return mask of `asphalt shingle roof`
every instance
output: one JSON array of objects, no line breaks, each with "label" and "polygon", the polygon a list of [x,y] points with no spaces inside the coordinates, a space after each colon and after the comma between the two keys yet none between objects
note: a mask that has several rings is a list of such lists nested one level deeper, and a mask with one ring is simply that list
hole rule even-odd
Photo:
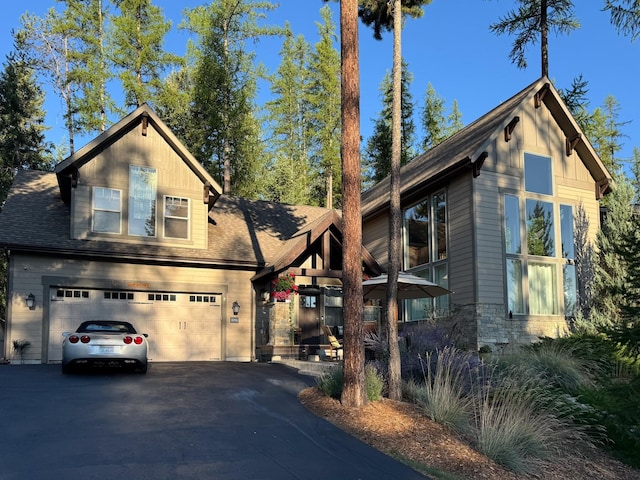
[{"label": "asphalt shingle roof", "polygon": [[279,257],[288,240],[308,224],[315,221],[331,211],[320,207],[296,206],[251,200],[225,195],[221,196],[209,214],[209,245],[206,250],[96,240],[80,240],[70,238],[70,208],[62,201],[55,173],[32,171],[19,171],[0,215],[0,246],[14,250],[133,259],[139,258],[149,261],[178,262],[243,266],[254,269],[261,268]]}]

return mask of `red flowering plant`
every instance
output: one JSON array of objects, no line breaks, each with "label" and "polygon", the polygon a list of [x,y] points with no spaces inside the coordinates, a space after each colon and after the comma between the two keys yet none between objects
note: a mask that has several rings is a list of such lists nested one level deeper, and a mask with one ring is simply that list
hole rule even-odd
[{"label": "red flowering plant", "polygon": [[281,275],[272,281],[272,294],[273,298],[277,301],[284,301],[290,299],[291,293],[297,293],[298,289],[295,283],[295,275],[290,273],[286,273],[288,274]]}]

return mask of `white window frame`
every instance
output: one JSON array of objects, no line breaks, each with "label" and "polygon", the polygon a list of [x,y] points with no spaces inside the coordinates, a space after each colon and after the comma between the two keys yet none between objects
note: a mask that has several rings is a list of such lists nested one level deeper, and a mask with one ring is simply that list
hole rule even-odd
[{"label": "white window frame", "polygon": [[[190,219],[191,215],[191,202],[189,198],[185,197],[181,197],[173,195],[165,195],[163,200],[164,200],[163,234],[165,238],[185,240],[189,240],[191,231],[190,229],[191,225]],[[186,227],[187,237],[172,237],[167,234],[167,220],[180,221],[186,222]],[[186,217],[174,215],[167,215],[167,205],[168,199],[176,199],[182,202],[186,202],[187,209],[187,213]]]},{"label": "white window frame", "polygon": [[[92,232],[103,234],[122,234],[122,190],[105,187],[93,187],[92,192]],[[96,230],[96,212],[118,213],[118,231],[102,230]],[[104,192],[118,192],[118,199],[119,207],[117,210],[106,208],[101,208],[96,205],[96,194],[101,191]]]}]

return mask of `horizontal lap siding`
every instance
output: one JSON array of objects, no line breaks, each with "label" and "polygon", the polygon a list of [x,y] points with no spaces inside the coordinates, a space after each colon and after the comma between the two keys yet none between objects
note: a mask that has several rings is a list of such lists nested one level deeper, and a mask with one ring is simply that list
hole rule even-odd
[{"label": "horizontal lap siding", "polygon": [[483,170],[480,176],[474,180],[474,195],[476,207],[475,225],[477,236],[476,234],[478,302],[490,304],[501,304],[505,303],[504,249],[502,211],[502,191],[513,187],[517,180],[505,175],[497,174],[488,170]]},{"label": "horizontal lap siding", "polygon": [[447,189],[447,199],[449,230],[449,287],[454,293],[451,299],[453,304],[463,305],[475,302],[475,254],[473,240],[473,215],[471,175],[460,177],[449,185]]},{"label": "horizontal lap siding", "polygon": [[378,216],[373,219],[366,222],[363,226],[363,244],[366,248],[386,272],[388,261],[389,229],[389,220],[387,216],[388,210],[386,214]]}]

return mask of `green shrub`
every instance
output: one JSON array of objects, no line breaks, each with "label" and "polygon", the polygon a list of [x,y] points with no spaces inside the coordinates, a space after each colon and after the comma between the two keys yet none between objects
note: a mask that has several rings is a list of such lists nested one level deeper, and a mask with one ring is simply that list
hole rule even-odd
[{"label": "green shrub", "polygon": [[326,396],[339,399],[342,393],[343,377],[343,370],[341,365],[338,365],[326,370],[322,375],[318,377],[317,382],[320,391]]},{"label": "green shrub", "polygon": [[385,384],[384,379],[382,375],[376,368],[376,367],[368,363],[365,367],[365,383],[366,387],[367,397],[369,401],[379,401],[382,397],[382,393],[384,389]]},{"label": "green shrub", "polygon": [[[317,379],[317,383],[320,390],[324,395],[339,399],[341,397],[343,384],[343,370],[341,364],[327,370]],[[365,386],[367,397],[369,401],[377,401],[381,399],[384,388],[384,378],[373,365],[367,364],[365,367]]]}]

